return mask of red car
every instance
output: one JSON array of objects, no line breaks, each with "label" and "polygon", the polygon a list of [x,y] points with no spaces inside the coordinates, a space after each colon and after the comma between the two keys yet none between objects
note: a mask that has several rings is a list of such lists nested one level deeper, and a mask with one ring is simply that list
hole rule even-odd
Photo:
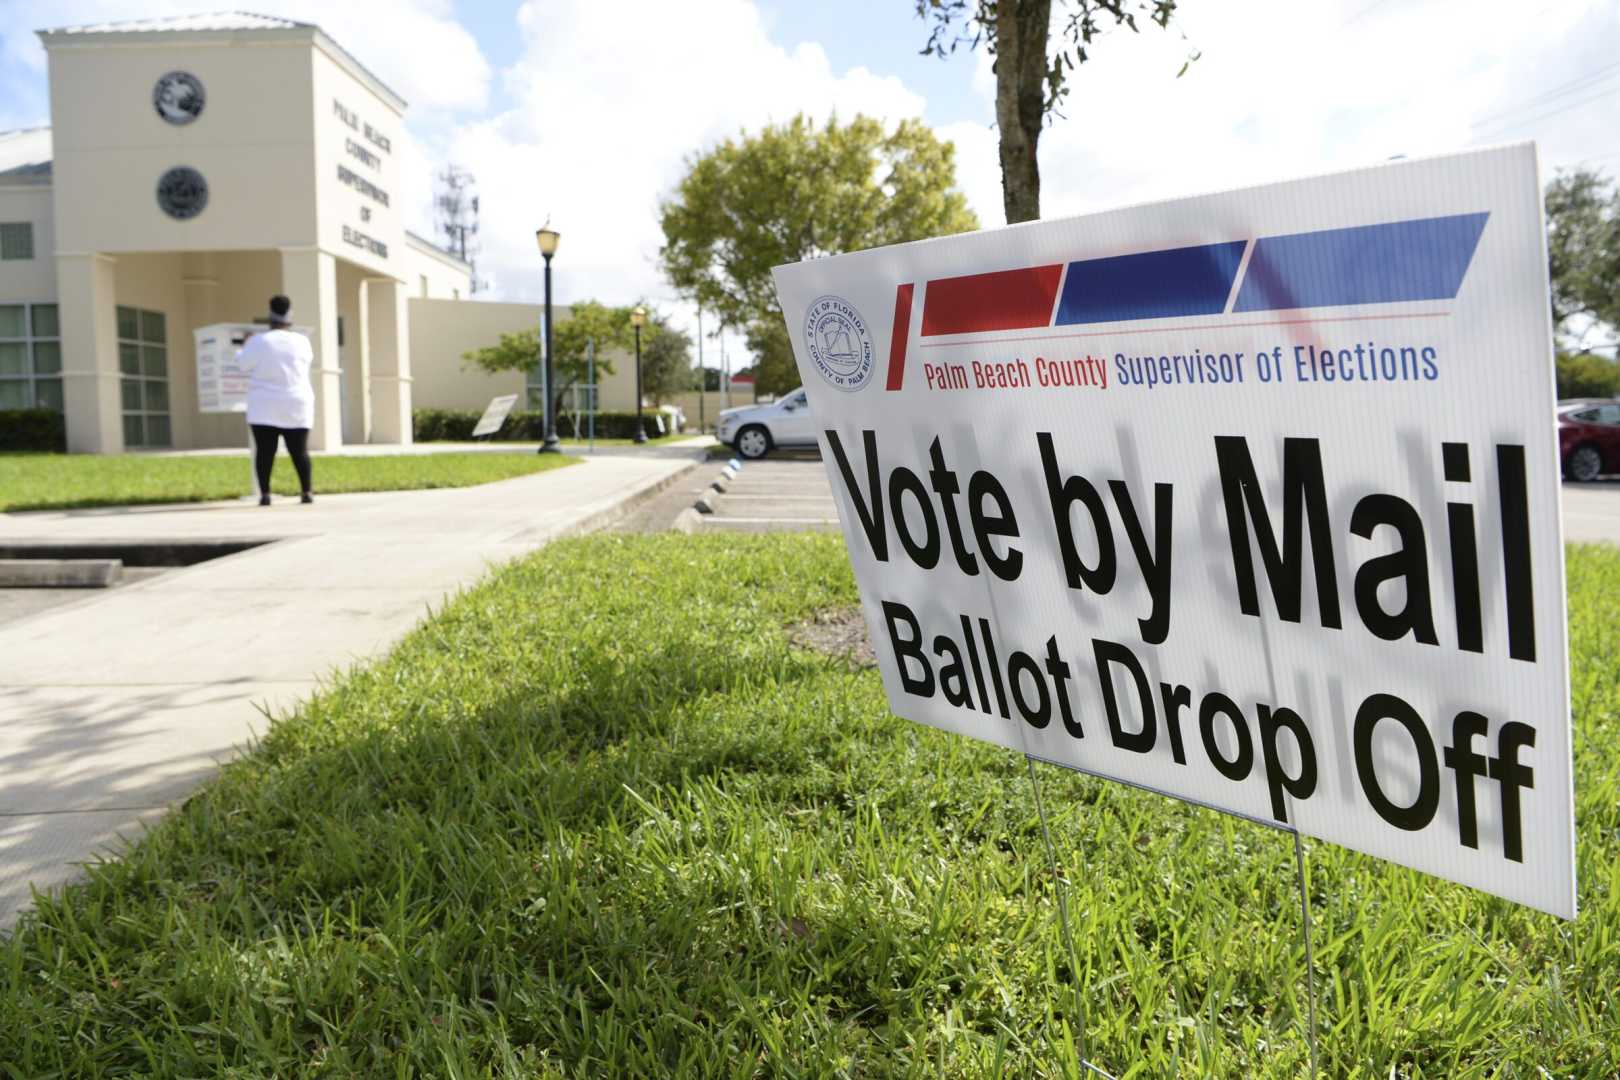
[{"label": "red car", "polygon": [[1557,407],[1557,423],[1563,472],[1567,479],[1582,482],[1589,482],[1606,473],[1620,473],[1620,404],[1612,401],[1585,400],[1562,402]]}]

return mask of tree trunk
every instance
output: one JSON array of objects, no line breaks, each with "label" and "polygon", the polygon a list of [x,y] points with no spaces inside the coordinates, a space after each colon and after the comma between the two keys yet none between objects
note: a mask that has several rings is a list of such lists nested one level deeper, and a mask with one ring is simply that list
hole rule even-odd
[{"label": "tree trunk", "polygon": [[1037,160],[1037,147],[1043,124],[1047,66],[1047,44],[1052,0],[999,0],[996,6],[996,113],[1000,136],[1000,152],[1006,221],[1010,224],[1040,218],[1040,182]]}]

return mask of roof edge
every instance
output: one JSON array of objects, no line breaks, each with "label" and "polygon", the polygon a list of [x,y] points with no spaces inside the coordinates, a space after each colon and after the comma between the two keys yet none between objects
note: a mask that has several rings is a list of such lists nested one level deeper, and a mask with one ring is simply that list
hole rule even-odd
[{"label": "roof edge", "polygon": [[444,249],[429,239],[407,228],[405,234],[408,244],[417,250],[435,257],[469,273],[472,271],[472,265],[451,252]]},{"label": "roof edge", "polygon": [[117,46],[138,47],[153,44],[156,38],[183,43],[226,43],[246,38],[266,42],[309,42],[369,89],[398,114],[403,115],[409,103],[368,69],[339,43],[316,24],[298,22],[291,26],[270,28],[101,30],[91,31],[69,28],[43,29],[34,31],[45,49]]}]

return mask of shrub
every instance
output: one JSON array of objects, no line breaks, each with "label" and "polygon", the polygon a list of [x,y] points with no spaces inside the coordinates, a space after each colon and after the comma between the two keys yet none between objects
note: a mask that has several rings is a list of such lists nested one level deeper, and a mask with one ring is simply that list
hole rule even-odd
[{"label": "shrub", "polygon": [[0,410],[0,451],[66,452],[64,415],[47,407],[15,410]]},{"label": "shrub", "polygon": [[1556,359],[1557,392],[1559,399],[1620,396],[1620,364],[1602,357],[1587,353],[1577,354],[1559,354]]},{"label": "shrub", "polygon": [[[413,410],[413,440],[419,442],[448,441],[468,441],[481,415],[479,411],[420,408]],[[538,441],[543,437],[544,419],[539,411],[513,411],[502,428],[489,438],[495,441]],[[598,438],[626,439],[634,437],[636,414],[629,412],[599,412],[595,419],[595,433]],[[666,430],[660,434],[653,409],[643,411],[643,426],[650,440],[670,435],[666,419]],[[564,413],[558,416],[558,435],[567,438],[575,437],[571,414]],[[578,437],[584,438],[589,429],[586,419],[581,415]]]}]

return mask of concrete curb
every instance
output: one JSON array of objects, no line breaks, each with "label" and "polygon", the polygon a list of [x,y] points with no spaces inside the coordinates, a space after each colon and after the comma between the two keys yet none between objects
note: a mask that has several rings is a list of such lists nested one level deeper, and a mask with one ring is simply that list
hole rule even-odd
[{"label": "concrete curb", "polygon": [[697,468],[702,462],[698,460],[693,460],[667,476],[632,493],[614,505],[587,516],[556,534],[556,538],[561,538],[585,535],[605,529],[625,517],[638,506],[654,497]]},{"label": "concrete curb", "polygon": [[689,535],[700,531],[702,527],[702,517],[695,508],[686,508],[678,514],[671,525],[670,530],[676,532]]},{"label": "concrete curb", "polygon": [[116,584],[122,575],[123,563],[117,559],[0,559],[0,588],[105,588]]}]

